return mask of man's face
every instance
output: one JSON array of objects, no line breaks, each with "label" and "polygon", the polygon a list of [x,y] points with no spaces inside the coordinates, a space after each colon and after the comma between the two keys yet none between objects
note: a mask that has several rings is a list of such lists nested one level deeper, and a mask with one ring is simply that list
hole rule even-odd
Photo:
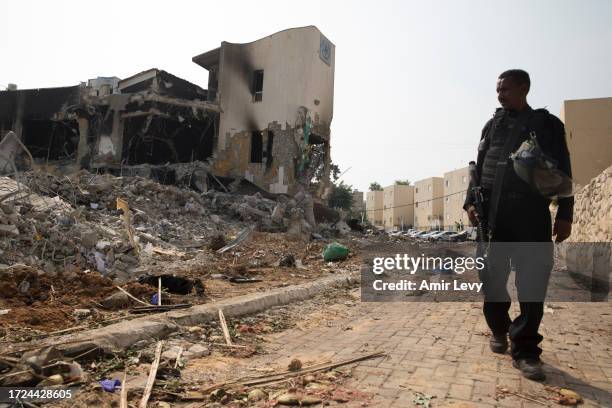
[{"label": "man's face", "polygon": [[503,79],[498,79],[496,91],[498,96],[498,100],[504,109],[519,109],[525,106],[528,89],[526,84],[519,85],[516,81],[511,78],[505,78]]}]

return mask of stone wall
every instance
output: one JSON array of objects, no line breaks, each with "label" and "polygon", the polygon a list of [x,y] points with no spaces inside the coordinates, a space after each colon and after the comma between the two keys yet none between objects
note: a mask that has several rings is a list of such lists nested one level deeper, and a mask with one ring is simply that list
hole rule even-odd
[{"label": "stone wall", "polygon": [[591,180],[582,190],[575,195],[574,222],[572,229],[572,233],[568,241],[573,242],[612,242],[612,166],[610,166],[599,175]]},{"label": "stone wall", "polygon": [[593,301],[604,301],[610,299],[609,291],[612,266],[612,227],[612,165],[595,178],[575,195],[574,222],[570,238],[560,245],[560,253],[564,259],[568,270],[571,276],[578,281],[584,282],[590,287]]}]

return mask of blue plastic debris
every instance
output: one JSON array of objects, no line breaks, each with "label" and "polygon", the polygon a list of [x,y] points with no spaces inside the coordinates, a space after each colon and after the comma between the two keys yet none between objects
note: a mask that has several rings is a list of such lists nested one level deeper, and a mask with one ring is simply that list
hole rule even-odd
[{"label": "blue plastic debris", "polygon": [[151,300],[151,304],[154,305],[158,305],[158,293],[156,293],[152,295]]},{"label": "blue plastic debris", "polygon": [[106,379],[99,382],[102,387],[104,391],[112,393],[118,388],[121,386],[121,381],[118,379],[112,379],[114,380],[108,379]]}]

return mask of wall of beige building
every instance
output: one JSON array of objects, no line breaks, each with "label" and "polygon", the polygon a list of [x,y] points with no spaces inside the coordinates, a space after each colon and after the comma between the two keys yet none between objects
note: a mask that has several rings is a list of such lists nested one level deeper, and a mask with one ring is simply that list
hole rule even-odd
[{"label": "wall of beige building", "polygon": [[600,98],[564,101],[560,116],[565,125],[566,137],[571,159],[573,178],[576,183],[582,186],[586,185],[595,177],[612,164],[612,97],[607,98]]},{"label": "wall of beige building", "polygon": [[415,203],[414,210],[414,227],[420,229],[441,228],[443,223],[444,201],[443,197],[444,193],[444,179],[441,177],[432,177],[415,182],[414,187],[414,199]]},{"label": "wall of beige building", "polygon": [[392,185],[384,188],[383,193],[383,224],[386,231],[405,229],[413,225],[414,213],[414,187],[405,185]]},{"label": "wall of beige building", "polygon": [[367,218],[369,222],[378,228],[383,229],[383,191],[368,191],[366,194],[366,210]]},{"label": "wall of beige building", "polygon": [[[275,121],[283,125],[288,124],[294,127],[300,106],[306,107],[313,115],[313,120],[322,122],[329,126],[333,116],[333,100],[335,53],[335,47],[331,42],[329,64],[319,56],[322,40],[328,41],[314,25],[284,30],[247,44],[222,43],[220,52],[219,103],[222,113],[219,128],[219,149],[225,149],[227,138],[238,132],[245,130],[259,130],[267,128],[269,123]],[[263,101],[254,103],[250,81],[252,70],[263,70]]]},{"label": "wall of beige building", "polygon": [[467,215],[463,209],[463,206],[469,184],[469,178],[468,167],[466,167],[444,173],[443,177],[444,181],[443,194],[444,198],[443,203],[443,228],[447,230],[455,230],[458,223],[460,229],[469,225]]}]

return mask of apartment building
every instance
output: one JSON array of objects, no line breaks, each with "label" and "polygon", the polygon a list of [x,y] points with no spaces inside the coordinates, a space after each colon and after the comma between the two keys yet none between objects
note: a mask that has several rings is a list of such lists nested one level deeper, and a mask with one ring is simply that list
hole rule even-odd
[{"label": "apartment building", "polygon": [[443,217],[444,207],[443,203],[444,187],[444,179],[441,177],[432,177],[415,182],[414,189],[414,227],[420,229],[428,229],[441,228],[443,223]]},{"label": "apartment building", "polygon": [[367,218],[370,222],[373,225],[379,229],[383,229],[383,191],[368,191],[366,194],[366,210]]},{"label": "apartment building", "polygon": [[571,159],[573,178],[576,183],[583,186],[589,183],[591,179],[598,175],[612,164],[612,97],[600,98],[564,101],[560,116],[565,125],[566,137]]},{"label": "apartment building", "polygon": [[383,191],[383,223],[385,231],[400,230],[409,228],[413,226],[414,211],[414,187],[412,186],[395,184],[390,186],[385,187]]},{"label": "apartment building", "polygon": [[465,167],[444,173],[443,180],[444,178],[443,193],[443,228],[447,230],[462,230],[465,226],[469,225],[467,215],[463,209],[463,206],[469,184],[469,168]]}]

